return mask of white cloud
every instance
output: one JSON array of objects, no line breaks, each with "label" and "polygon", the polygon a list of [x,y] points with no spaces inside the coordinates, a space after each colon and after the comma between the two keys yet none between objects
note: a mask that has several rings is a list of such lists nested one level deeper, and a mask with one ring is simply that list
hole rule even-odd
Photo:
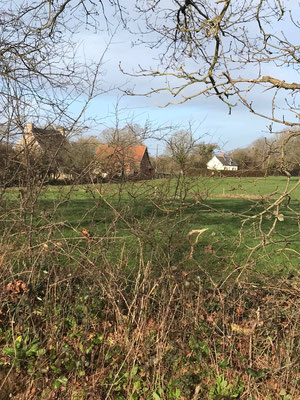
[{"label": "white cloud", "polygon": [[[172,101],[180,101],[179,97],[175,100],[167,91],[162,91],[149,97],[141,96],[124,96],[121,101],[122,107],[127,108],[129,115],[135,113],[137,119],[141,122],[148,117],[158,123],[164,123],[184,124],[191,120],[202,122],[203,130],[209,132],[222,139],[227,148],[239,147],[247,144],[268,131],[269,121],[254,116],[250,111],[239,104],[232,109],[232,114],[228,116],[228,107],[216,98],[208,98],[201,96],[180,105],[172,105],[166,108],[158,108]],[[163,87],[167,84],[163,78],[132,78],[121,73],[119,66],[120,61],[125,71],[132,73],[137,70],[139,63],[143,68],[156,67],[158,55],[158,50],[151,50],[145,46],[132,46],[132,41],[137,41],[140,37],[134,36],[120,26],[115,33],[103,62],[103,87],[115,86],[117,89],[95,100],[90,106],[89,113],[96,114],[109,124],[112,119],[108,115],[113,109],[118,97],[122,96],[124,90],[130,88],[139,93],[146,93],[152,88]],[[100,58],[110,40],[109,35],[105,32],[94,33],[83,31],[77,36],[80,43],[80,51],[87,59],[96,60]],[[247,94],[250,100],[250,95],[256,110],[261,113],[271,112],[273,92],[259,89]],[[265,66],[263,73],[289,81],[298,78],[298,71],[279,67],[270,63]],[[252,64],[245,67],[243,74],[255,76],[257,72]],[[295,29],[290,24],[284,28],[288,35],[292,36]],[[195,86],[186,88],[185,93],[189,97],[195,93]],[[283,95],[278,98],[280,106],[285,106],[285,99]],[[283,110],[280,110],[278,116],[282,117]],[[282,25],[279,21],[278,29]],[[237,71],[237,76],[241,73]],[[174,84],[174,79],[170,81]]]}]

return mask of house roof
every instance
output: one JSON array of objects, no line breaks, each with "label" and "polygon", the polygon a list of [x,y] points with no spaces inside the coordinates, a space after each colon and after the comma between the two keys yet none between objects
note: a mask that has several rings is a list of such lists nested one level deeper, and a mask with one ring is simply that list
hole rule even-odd
[{"label": "house roof", "polygon": [[141,162],[146,151],[147,151],[147,147],[145,145],[125,146],[126,147],[120,146],[116,146],[105,144],[100,144],[97,149],[96,154],[98,158],[103,159],[112,158],[110,157],[121,159],[128,162]]},{"label": "house roof", "polygon": [[48,150],[50,146],[50,148],[56,148],[56,149],[66,143],[66,138],[63,134],[58,131],[54,129],[45,129],[35,128],[33,132],[34,137],[37,142],[41,147],[44,150]]},{"label": "house roof", "polygon": [[217,156],[218,155],[214,156],[225,166],[238,166],[238,165],[231,157],[223,155],[219,155]]},{"label": "house roof", "polygon": [[32,126],[31,130],[23,135],[22,139],[17,143],[16,147],[22,150],[26,147],[33,149],[40,149],[44,152],[56,151],[63,147],[65,147],[68,142],[67,138],[63,133],[63,129],[45,128],[39,128]]}]

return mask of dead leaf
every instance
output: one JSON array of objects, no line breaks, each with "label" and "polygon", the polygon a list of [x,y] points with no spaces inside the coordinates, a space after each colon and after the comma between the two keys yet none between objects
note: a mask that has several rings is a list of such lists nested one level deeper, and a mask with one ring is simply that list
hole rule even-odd
[{"label": "dead leaf", "polygon": [[231,324],[232,333],[233,332],[234,332],[245,335],[250,335],[254,333],[255,325],[251,328],[246,328],[242,326],[235,324]]},{"label": "dead leaf", "polygon": [[7,284],[5,289],[8,294],[11,295],[17,295],[25,293],[28,291],[27,288],[26,283],[21,280],[16,280]]},{"label": "dead leaf", "polygon": [[239,305],[236,310],[236,313],[239,315],[243,314],[245,310],[244,309],[243,307]]},{"label": "dead leaf", "polygon": [[209,245],[208,245],[204,247],[204,252],[207,253],[214,254],[216,253],[216,249],[215,251],[210,243]]},{"label": "dead leaf", "polygon": [[92,238],[92,236],[90,232],[86,229],[85,228],[81,230],[80,233],[87,241],[87,242],[91,242]]},{"label": "dead leaf", "polygon": [[207,315],[206,319],[209,323],[216,324],[217,320],[218,320],[218,316],[217,312],[213,312],[213,313]]}]

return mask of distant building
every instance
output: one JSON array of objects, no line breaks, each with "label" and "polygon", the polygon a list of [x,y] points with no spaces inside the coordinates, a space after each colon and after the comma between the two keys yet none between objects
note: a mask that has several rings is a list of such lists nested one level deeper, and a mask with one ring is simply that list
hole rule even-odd
[{"label": "distant building", "polygon": [[207,164],[207,169],[212,170],[221,171],[225,170],[234,171],[238,170],[238,165],[231,157],[227,156],[224,153],[220,155],[215,155]]},{"label": "distant building", "polygon": [[98,166],[99,173],[104,177],[109,176],[139,176],[143,177],[152,176],[155,174],[155,170],[151,163],[146,145],[122,146],[117,146],[106,144],[102,144],[97,148],[96,155],[96,159]]},{"label": "distant building", "polygon": [[39,128],[35,127],[33,123],[27,123],[25,131],[20,141],[16,144],[15,149],[21,152],[25,150],[30,153],[54,153],[67,145],[68,141],[66,137],[64,128],[60,127],[56,129],[50,127],[48,128]]},{"label": "distant building", "polygon": [[53,179],[64,178],[64,175],[61,166],[65,163],[66,159],[69,155],[68,153],[69,143],[67,137],[66,137],[64,128],[60,127],[56,129],[51,127],[47,128],[36,128],[33,123],[27,123],[26,126],[25,131],[21,138],[14,148],[21,160],[24,159],[24,163],[29,156],[37,170],[37,172],[42,176],[46,173],[48,177]]}]

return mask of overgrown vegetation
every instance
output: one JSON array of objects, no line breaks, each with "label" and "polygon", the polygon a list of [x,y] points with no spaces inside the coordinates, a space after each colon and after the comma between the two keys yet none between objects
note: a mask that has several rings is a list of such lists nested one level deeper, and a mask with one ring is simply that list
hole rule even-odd
[{"label": "overgrown vegetation", "polygon": [[[290,399],[298,397],[299,312],[298,268],[299,250],[299,188],[278,205],[274,205],[282,192],[283,178],[274,178],[245,180],[233,178],[201,180],[185,179],[179,176],[177,180],[44,188],[40,194],[26,191],[23,195],[24,209],[18,198],[20,190],[11,188],[2,196],[1,229],[1,376],[1,398],[6,399],[10,393],[17,399],[53,398],[68,399],[219,399],[223,398]],[[296,184],[292,179],[288,190]],[[273,228],[272,237],[266,234]],[[269,213],[260,216],[269,207]]]},{"label": "overgrown vegetation", "polygon": [[[96,2],[87,0],[21,1],[4,0],[1,4],[0,23],[0,163],[0,400],[60,399],[159,400],[299,399],[299,226],[300,180],[290,176],[299,173],[299,117],[297,71],[299,63],[299,44],[292,44],[299,27],[294,4],[288,12],[286,0],[232,1],[182,0],[128,1],[114,0]],[[267,119],[269,132],[282,131],[274,141],[259,141],[245,152],[235,152],[244,168],[259,169],[256,177],[198,177],[217,146],[196,140],[194,132],[174,129],[171,139],[163,128],[154,129],[145,123],[145,129],[133,124],[122,124],[116,114],[116,126],[103,132],[107,143],[121,148],[124,162],[103,183],[103,164],[95,180],[95,151],[99,139],[75,137],[98,125],[97,116],[88,116],[88,106],[97,95],[105,95],[114,87],[104,84],[102,67],[107,47],[96,59],[84,54],[78,42],[83,23],[94,32],[105,27],[108,33],[121,26],[161,52],[158,65],[127,70],[127,75],[146,77],[145,95],[166,93],[170,100],[182,103],[202,95],[221,101],[231,113],[238,101],[253,114]],[[172,179],[126,181],[124,148],[156,136],[165,141],[168,154],[156,159],[158,170],[165,176],[172,172]],[[37,148],[33,134],[50,136],[50,141]],[[71,185],[46,186],[51,181],[56,184],[61,173]],[[130,89],[117,82],[118,88],[132,94]],[[268,177],[275,170],[284,176]],[[112,175],[119,176],[114,182],[110,181]]]}]

